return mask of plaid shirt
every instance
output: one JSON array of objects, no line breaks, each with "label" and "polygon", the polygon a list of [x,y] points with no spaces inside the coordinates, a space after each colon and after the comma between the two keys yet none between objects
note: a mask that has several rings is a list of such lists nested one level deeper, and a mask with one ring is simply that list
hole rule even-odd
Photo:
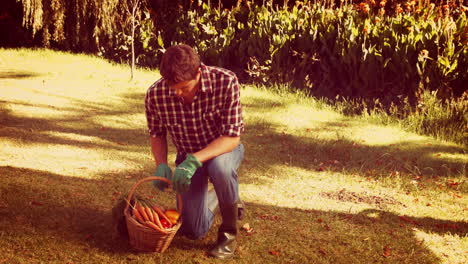
[{"label": "plaid shirt", "polygon": [[204,148],[210,143],[217,138],[224,135],[231,136],[240,136],[244,129],[240,99],[240,91],[237,77],[234,73],[228,70],[216,67],[208,66],[201,64],[201,85],[194,98],[191,104],[184,105],[182,98],[176,96],[174,90],[170,89],[164,78],[157,80],[147,91],[145,102],[147,122],[150,136],[155,137],[164,137],[168,131],[176,148],[179,153],[194,153]]}]

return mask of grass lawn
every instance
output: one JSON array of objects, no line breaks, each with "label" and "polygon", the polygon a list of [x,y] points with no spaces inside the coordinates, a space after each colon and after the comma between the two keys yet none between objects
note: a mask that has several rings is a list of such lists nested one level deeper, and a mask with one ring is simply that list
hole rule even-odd
[{"label": "grass lawn", "polygon": [[[468,213],[467,150],[460,145],[406,132],[397,127],[380,126],[361,119],[342,116],[319,102],[296,95],[248,86],[243,86],[242,93],[246,126],[246,132],[242,139],[246,149],[246,156],[240,171],[240,193],[247,206],[247,215],[240,225],[249,224],[250,229],[240,229],[237,257],[228,261],[219,261],[207,257],[206,252],[215,240],[220,218],[204,239],[194,241],[176,236],[166,253],[139,253],[132,250],[125,239],[119,238],[113,230],[111,209],[119,197],[129,191],[137,180],[150,176],[155,169],[149,147],[144,112],[144,97],[146,90],[159,76],[155,71],[138,70],[134,81],[129,81],[130,68],[111,64],[98,58],[44,50],[0,50],[0,249],[0,263],[309,263],[468,263]],[[148,184],[138,189],[140,195],[152,197],[162,204],[169,206],[174,203],[174,192],[160,193]],[[174,160],[174,148],[170,145],[170,160]]]}]

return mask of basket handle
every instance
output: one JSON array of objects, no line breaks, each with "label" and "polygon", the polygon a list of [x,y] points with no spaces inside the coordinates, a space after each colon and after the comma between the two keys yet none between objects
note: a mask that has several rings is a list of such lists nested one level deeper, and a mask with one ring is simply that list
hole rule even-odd
[{"label": "basket handle", "polygon": [[[143,183],[150,181],[159,180],[165,182],[166,182],[170,187],[172,183],[167,178],[152,176],[151,177],[147,177],[140,180],[134,184],[129,193],[127,199],[128,202],[126,204],[125,211],[127,211],[128,210],[130,205],[130,201],[132,197],[138,186],[142,184]],[[178,192],[176,196],[177,202],[177,209],[179,213],[181,213],[183,204],[182,203],[182,198],[180,194]]]}]

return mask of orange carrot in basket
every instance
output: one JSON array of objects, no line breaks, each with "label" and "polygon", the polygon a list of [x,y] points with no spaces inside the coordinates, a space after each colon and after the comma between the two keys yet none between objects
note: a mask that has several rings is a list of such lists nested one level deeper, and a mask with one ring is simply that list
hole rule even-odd
[{"label": "orange carrot in basket", "polygon": [[161,232],[162,231],[164,231],[158,227],[155,223],[148,221],[147,222],[146,220],[145,225],[151,228]]},{"label": "orange carrot in basket", "polygon": [[154,216],[152,211],[149,207],[145,206],[144,205],[144,209],[149,218],[149,221],[154,222]]},{"label": "orange carrot in basket", "polygon": [[154,216],[155,220],[154,218],[155,221],[153,222],[159,227],[164,230],[165,229],[162,224],[157,213],[155,213]]},{"label": "orange carrot in basket", "polygon": [[156,205],[153,206],[154,211],[156,211],[159,217],[161,217],[167,221],[169,223],[171,223],[170,219],[169,219],[163,211]]},{"label": "orange carrot in basket", "polygon": [[145,222],[143,218],[139,212],[136,208],[133,208],[133,215],[135,216],[136,220],[142,224],[146,223]]},{"label": "orange carrot in basket", "polygon": [[149,221],[150,220],[148,215],[147,215],[145,210],[144,207],[143,207],[138,203],[137,202],[136,207],[137,209],[145,221]]}]

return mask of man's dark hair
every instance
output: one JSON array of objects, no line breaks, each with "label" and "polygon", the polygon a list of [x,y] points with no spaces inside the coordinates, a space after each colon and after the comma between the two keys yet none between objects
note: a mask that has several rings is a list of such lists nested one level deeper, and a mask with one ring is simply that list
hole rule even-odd
[{"label": "man's dark hair", "polygon": [[164,79],[166,79],[169,83],[173,84],[194,79],[197,75],[200,64],[200,59],[198,55],[190,46],[183,44],[169,47],[165,52],[162,57],[160,65],[160,72]]}]

